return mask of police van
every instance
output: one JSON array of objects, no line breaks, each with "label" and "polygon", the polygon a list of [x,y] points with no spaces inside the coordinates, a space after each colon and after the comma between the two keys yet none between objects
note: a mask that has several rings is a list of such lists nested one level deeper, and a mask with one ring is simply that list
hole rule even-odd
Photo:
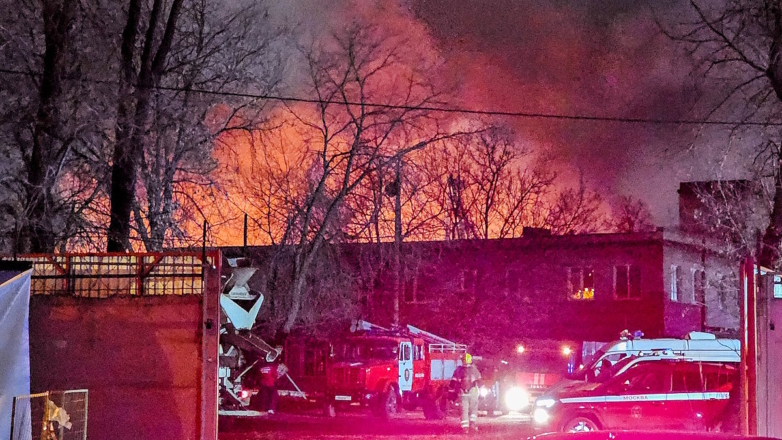
[{"label": "police van", "polygon": [[705,361],[665,353],[652,356],[632,356],[613,364],[611,374],[607,374],[604,381],[572,381],[568,385],[553,388],[535,401],[533,412],[533,424],[538,431],[582,432],[609,429],[711,430],[720,425],[731,413],[729,405],[733,400],[731,390],[737,389],[738,365],[731,363]]}]

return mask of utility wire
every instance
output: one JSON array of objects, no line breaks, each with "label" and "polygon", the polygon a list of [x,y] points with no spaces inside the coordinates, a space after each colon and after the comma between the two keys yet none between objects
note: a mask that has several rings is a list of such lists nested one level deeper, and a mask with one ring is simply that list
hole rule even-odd
[{"label": "utility wire", "polygon": [[[604,122],[657,125],[686,125],[737,126],[759,126],[763,127],[782,126],[782,122],[748,120],[744,121],[713,120],[707,119],[664,119],[612,116],[603,116],[580,114],[564,114],[537,112],[485,110],[453,106],[409,105],[351,101],[347,100],[327,100],[290,96],[236,92],[217,91],[205,89],[174,87],[156,85],[151,88],[158,90],[180,92],[190,92],[208,95],[266,100],[283,102],[338,105],[361,106],[383,109],[397,110],[427,111],[451,114],[460,114],[486,116],[499,116],[532,119],[562,120],[592,122]],[[0,68],[0,74],[37,77],[42,74],[16,70]],[[89,79],[82,79],[66,78],[67,80],[98,84],[119,85],[116,81]]]}]

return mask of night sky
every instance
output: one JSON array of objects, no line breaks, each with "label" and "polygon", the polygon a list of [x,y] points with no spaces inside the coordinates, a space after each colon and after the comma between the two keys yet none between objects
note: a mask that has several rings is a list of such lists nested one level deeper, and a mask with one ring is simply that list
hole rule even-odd
[{"label": "night sky", "polygon": [[[663,23],[688,17],[687,3],[679,1],[575,0],[545,1],[519,0],[325,0],[302,0],[277,6],[279,14],[298,25],[301,32],[315,39],[351,22],[367,22],[405,35],[443,59],[444,70],[436,73],[445,82],[459,84],[455,105],[477,109],[667,119],[701,117],[703,81],[693,73],[692,62],[684,50],[663,36],[653,18],[658,17]],[[499,120],[515,128],[521,144],[555,156],[551,164],[558,169],[566,182],[575,183],[582,172],[587,185],[598,191],[610,202],[616,195],[631,195],[647,201],[659,225],[670,225],[676,221],[678,181],[742,177],[742,148],[734,146],[726,160],[723,154],[728,144],[726,130],[691,126],[645,125],[604,122],[580,122],[514,118]]]}]

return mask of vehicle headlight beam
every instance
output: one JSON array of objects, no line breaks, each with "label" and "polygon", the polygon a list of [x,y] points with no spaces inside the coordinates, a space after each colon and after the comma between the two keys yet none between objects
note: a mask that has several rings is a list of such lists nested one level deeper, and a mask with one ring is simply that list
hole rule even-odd
[{"label": "vehicle headlight beam", "polygon": [[525,408],[529,405],[529,393],[523,388],[515,386],[511,388],[506,392],[504,400],[506,406],[508,410],[513,411],[519,411]]}]

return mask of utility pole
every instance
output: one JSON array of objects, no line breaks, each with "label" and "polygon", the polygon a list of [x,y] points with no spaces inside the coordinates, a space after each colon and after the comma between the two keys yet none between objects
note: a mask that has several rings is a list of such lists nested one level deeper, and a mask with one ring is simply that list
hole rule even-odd
[{"label": "utility pole", "polygon": [[394,253],[395,281],[393,303],[393,323],[395,327],[399,327],[400,315],[400,296],[404,285],[402,281],[401,249],[402,237],[401,202],[401,178],[402,156],[399,156],[396,161],[395,168],[395,173],[394,214]]},{"label": "utility pole", "polygon": [[247,247],[248,239],[248,215],[245,211],[244,215],[244,219],[243,240],[243,247],[245,248]]},{"label": "utility pole", "polygon": [[741,265],[740,289],[741,295],[740,302],[740,327],[741,349],[740,383],[739,390],[741,399],[740,416],[740,422],[741,432],[745,435],[756,435],[757,431],[757,323],[756,293],[760,280],[760,268],[753,257],[747,257]]}]

